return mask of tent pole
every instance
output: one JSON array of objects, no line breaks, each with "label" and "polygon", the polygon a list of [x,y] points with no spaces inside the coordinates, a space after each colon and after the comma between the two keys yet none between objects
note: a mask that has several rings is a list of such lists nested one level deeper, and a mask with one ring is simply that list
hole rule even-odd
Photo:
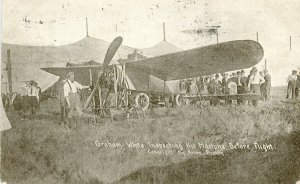
[{"label": "tent pole", "polygon": [[89,37],[88,28],[88,20],[86,16],[86,36]]},{"label": "tent pole", "polygon": [[90,70],[89,68],[89,74],[90,80],[89,84],[92,85],[93,85],[92,72],[91,68]]},{"label": "tent pole", "polygon": [[165,26],[165,23],[163,23],[163,41],[166,41]]},{"label": "tent pole", "polygon": [[258,32],[256,32],[256,40],[258,43],[259,39]]},{"label": "tent pole", "polygon": [[11,60],[10,49],[8,49],[7,52],[7,69],[8,81],[9,89],[9,93],[12,94],[12,77],[11,64]]},{"label": "tent pole", "polygon": [[265,59],[265,70],[267,70],[267,59]]},{"label": "tent pole", "polygon": [[290,50],[292,50],[292,39],[290,35]]}]

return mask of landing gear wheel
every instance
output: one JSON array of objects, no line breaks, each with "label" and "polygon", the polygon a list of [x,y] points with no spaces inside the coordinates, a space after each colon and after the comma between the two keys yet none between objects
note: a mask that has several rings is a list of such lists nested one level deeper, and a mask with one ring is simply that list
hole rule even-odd
[{"label": "landing gear wheel", "polygon": [[135,98],[135,106],[141,108],[144,112],[147,108],[148,109],[150,102],[148,95],[144,93],[139,93]]},{"label": "landing gear wheel", "polygon": [[180,107],[185,104],[184,103],[183,95],[179,94],[177,94],[175,98],[175,100],[176,106]]}]

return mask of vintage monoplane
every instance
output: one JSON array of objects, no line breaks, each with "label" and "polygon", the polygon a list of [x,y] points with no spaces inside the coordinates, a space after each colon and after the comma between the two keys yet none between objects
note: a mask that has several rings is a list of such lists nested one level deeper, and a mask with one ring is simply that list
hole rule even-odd
[{"label": "vintage monoplane", "polygon": [[[128,58],[116,61],[111,64],[112,59],[122,42],[122,38],[118,37],[113,40],[108,49],[104,60],[102,64],[92,61],[83,66],[75,66],[41,68],[43,70],[58,76],[64,79],[69,71],[75,72],[76,80],[83,84],[92,86],[92,90],[85,102],[84,109],[91,107],[94,111],[106,109],[111,107],[122,108],[127,108],[132,106],[139,107],[144,110],[147,109],[150,103],[157,103],[166,99],[179,105],[179,98],[185,98],[202,99],[212,98],[225,99],[223,98],[236,99],[240,98],[253,99],[258,99],[257,95],[250,94],[240,95],[203,95],[199,94],[193,97],[186,94],[182,94],[179,87],[180,80],[190,78],[224,72],[248,68],[253,66],[263,59],[264,52],[262,46],[257,42],[250,40],[240,40],[221,43],[163,55],[147,58],[135,52],[129,55]],[[108,100],[111,96],[115,96],[114,100]]]}]

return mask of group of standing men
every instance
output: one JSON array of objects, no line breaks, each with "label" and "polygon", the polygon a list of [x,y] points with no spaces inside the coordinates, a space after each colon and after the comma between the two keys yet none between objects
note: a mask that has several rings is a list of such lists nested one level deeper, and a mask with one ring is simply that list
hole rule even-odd
[{"label": "group of standing men", "polygon": [[[230,74],[226,73],[222,73],[221,75],[217,74],[208,76],[200,77],[197,80],[193,79],[189,82],[185,81],[180,86],[181,90],[186,90],[187,93],[194,94],[207,94],[211,95],[232,94],[240,94],[253,93],[258,94],[262,96],[264,100],[270,100],[271,81],[271,77],[267,70],[262,71],[258,72],[258,69],[254,66],[251,70],[249,75],[247,77],[244,70],[234,72]],[[257,101],[253,101],[253,105],[256,105]],[[238,103],[242,103],[239,100]]]},{"label": "group of standing men", "polygon": [[29,113],[31,116],[36,114],[37,110],[38,110],[41,98],[41,89],[35,81],[32,80],[27,82],[23,85],[23,87],[25,90],[25,95],[21,103],[23,103],[23,110],[24,112],[29,111]]},{"label": "group of standing men", "polygon": [[300,87],[300,70],[298,75],[297,70],[293,70],[291,75],[288,76],[288,81],[287,81],[288,83],[287,94],[286,98],[290,98],[290,95],[292,99],[298,98],[299,97]]}]

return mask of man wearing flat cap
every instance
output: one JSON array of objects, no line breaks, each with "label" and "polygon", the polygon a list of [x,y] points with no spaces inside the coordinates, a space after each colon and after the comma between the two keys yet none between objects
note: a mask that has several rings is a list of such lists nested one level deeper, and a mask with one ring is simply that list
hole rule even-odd
[{"label": "man wearing flat cap", "polygon": [[63,91],[66,102],[67,105],[70,112],[69,111],[69,116],[73,115],[75,112],[80,116],[83,114],[81,105],[80,101],[80,97],[78,93],[80,89],[81,90],[87,88],[89,88],[89,86],[84,86],[75,81],[75,77],[74,72],[69,72],[67,76],[67,78],[63,86]]},{"label": "man wearing flat cap", "polygon": [[295,91],[295,97],[298,98],[300,94],[299,95],[300,91],[300,68],[299,70],[299,74],[297,75],[297,79]]}]

